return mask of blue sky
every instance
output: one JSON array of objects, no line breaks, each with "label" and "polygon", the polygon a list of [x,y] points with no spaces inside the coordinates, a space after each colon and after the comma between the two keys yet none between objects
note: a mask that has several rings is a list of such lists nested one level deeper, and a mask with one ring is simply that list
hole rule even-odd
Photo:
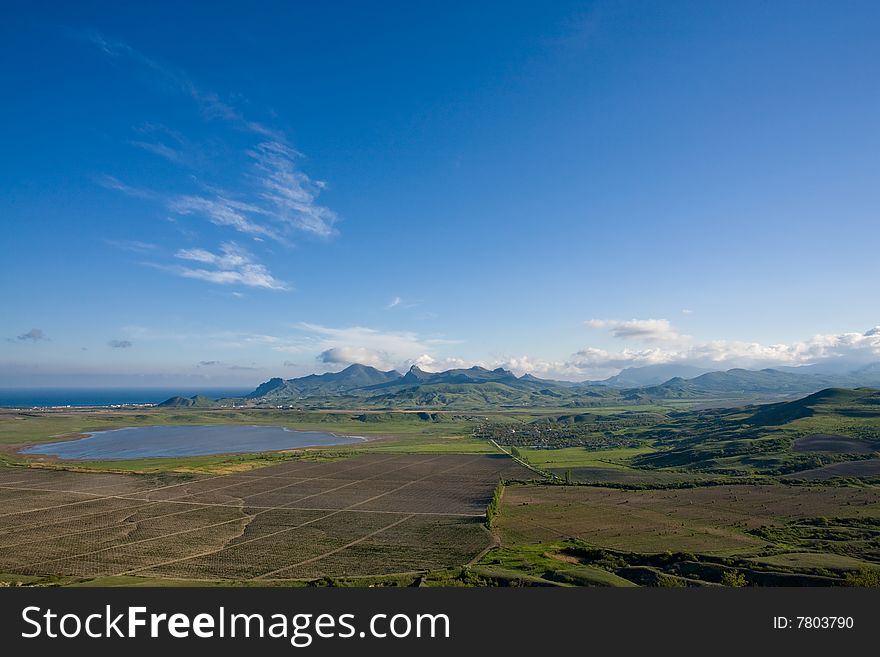
[{"label": "blue sky", "polygon": [[477,364],[565,379],[603,378],[625,367],[678,361],[712,367],[797,365],[836,357],[864,362],[880,359],[877,256],[880,239],[880,89],[878,85],[880,5],[870,2],[746,2],[262,3],[258,11],[241,3],[123,5],[118,3],[7,3],[0,21],[0,68],[5,96],[0,108],[0,256],[4,311],[0,316],[0,386],[77,385],[248,385],[267,378],[341,369],[352,361],[401,370],[415,363],[429,370]]}]

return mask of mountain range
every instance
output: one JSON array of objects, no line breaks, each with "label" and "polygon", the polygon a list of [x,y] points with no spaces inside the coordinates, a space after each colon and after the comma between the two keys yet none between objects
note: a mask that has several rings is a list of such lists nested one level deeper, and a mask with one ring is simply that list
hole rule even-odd
[{"label": "mountain range", "polygon": [[[807,367],[752,370],[738,368],[724,371],[713,371],[682,365],[659,365],[625,369],[617,375],[601,381],[570,382],[541,379],[529,374],[518,376],[504,368],[488,369],[477,366],[429,373],[413,365],[404,375],[395,370],[382,371],[367,365],[353,364],[340,371],[289,379],[273,378],[261,384],[241,401],[253,405],[301,404],[319,407],[339,407],[404,408],[427,407],[476,410],[483,408],[526,407],[581,407],[623,403],[627,404],[666,400],[777,400],[816,392],[828,388],[880,387],[880,363],[848,367]],[[202,397],[174,397],[161,404],[165,406],[211,406],[212,402]]]}]

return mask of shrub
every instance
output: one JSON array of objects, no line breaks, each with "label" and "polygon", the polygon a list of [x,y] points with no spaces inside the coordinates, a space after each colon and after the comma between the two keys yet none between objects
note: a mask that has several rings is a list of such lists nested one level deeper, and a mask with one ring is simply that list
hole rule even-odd
[{"label": "shrub", "polygon": [[737,570],[731,570],[723,572],[721,579],[721,584],[725,586],[739,588],[748,586],[748,582],[745,576]]},{"label": "shrub", "polygon": [[866,587],[880,587],[880,569],[875,569],[864,567],[856,572],[851,572],[846,574],[845,581],[847,586]]}]

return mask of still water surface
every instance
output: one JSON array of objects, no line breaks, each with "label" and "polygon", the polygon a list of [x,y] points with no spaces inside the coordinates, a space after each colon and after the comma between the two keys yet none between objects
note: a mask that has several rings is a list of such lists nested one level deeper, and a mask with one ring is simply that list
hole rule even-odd
[{"label": "still water surface", "polygon": [[364,438],[353,436],[342,436],[327,432],[295,431],[275,426],[220,425],[187,426],[175,425],[125,428],[91,433],[80,439],[35,445],[21,450],[24,454],[47,455],[70,460],[112,460],[205,455],[227,453],[248,453],[283,450],[304,447],[348,444],[362,442]]}]

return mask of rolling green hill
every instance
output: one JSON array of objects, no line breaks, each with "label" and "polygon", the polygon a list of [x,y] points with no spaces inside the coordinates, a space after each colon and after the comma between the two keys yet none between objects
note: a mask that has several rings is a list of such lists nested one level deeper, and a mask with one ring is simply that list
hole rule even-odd
[{"label": "rolling green hill", "polygon": [[[634,465],[650,468],[677,468],[721,474],[739,474],[752,473],[784,475],[854,459],[869,458],[880,450],[880,390],[864,388],[850,390],[833,388],[817,392],[795,401],[730,409],[715,409],[671,414],[669,420],[642,432],[640,437],[652,440],[657,451],[633,459]],[[794,450],[795,440],[820,437],[841,443],[840,451],[825,450],[821,453]],[[851,445],[856,445],[860,448],[852,452]]]},{"label": "rolling green hill", "polygon": [[851,389],[829,388],[798,400],[762,406],[748,419],[749,423],[761,426],[773,426],[786,424],[799,419],[813,416],[817,414],[872,415],[880,413],[880,390],[865,388]]},{"label": "rolling green hill", "polygon": [[418,407],[440,407],[454,409],[478,410],[487,408],[569,406],[595,405],[598,400],[610,400],[618,397],[614,391],[608,390],[588,395],[570,388],[554,386],[539,386],[531,382],[527,385],[488,381],[469,383],[431,383],[408,387],[384,394],[368,397],[371,404],[381,407],[401,408]]}]

